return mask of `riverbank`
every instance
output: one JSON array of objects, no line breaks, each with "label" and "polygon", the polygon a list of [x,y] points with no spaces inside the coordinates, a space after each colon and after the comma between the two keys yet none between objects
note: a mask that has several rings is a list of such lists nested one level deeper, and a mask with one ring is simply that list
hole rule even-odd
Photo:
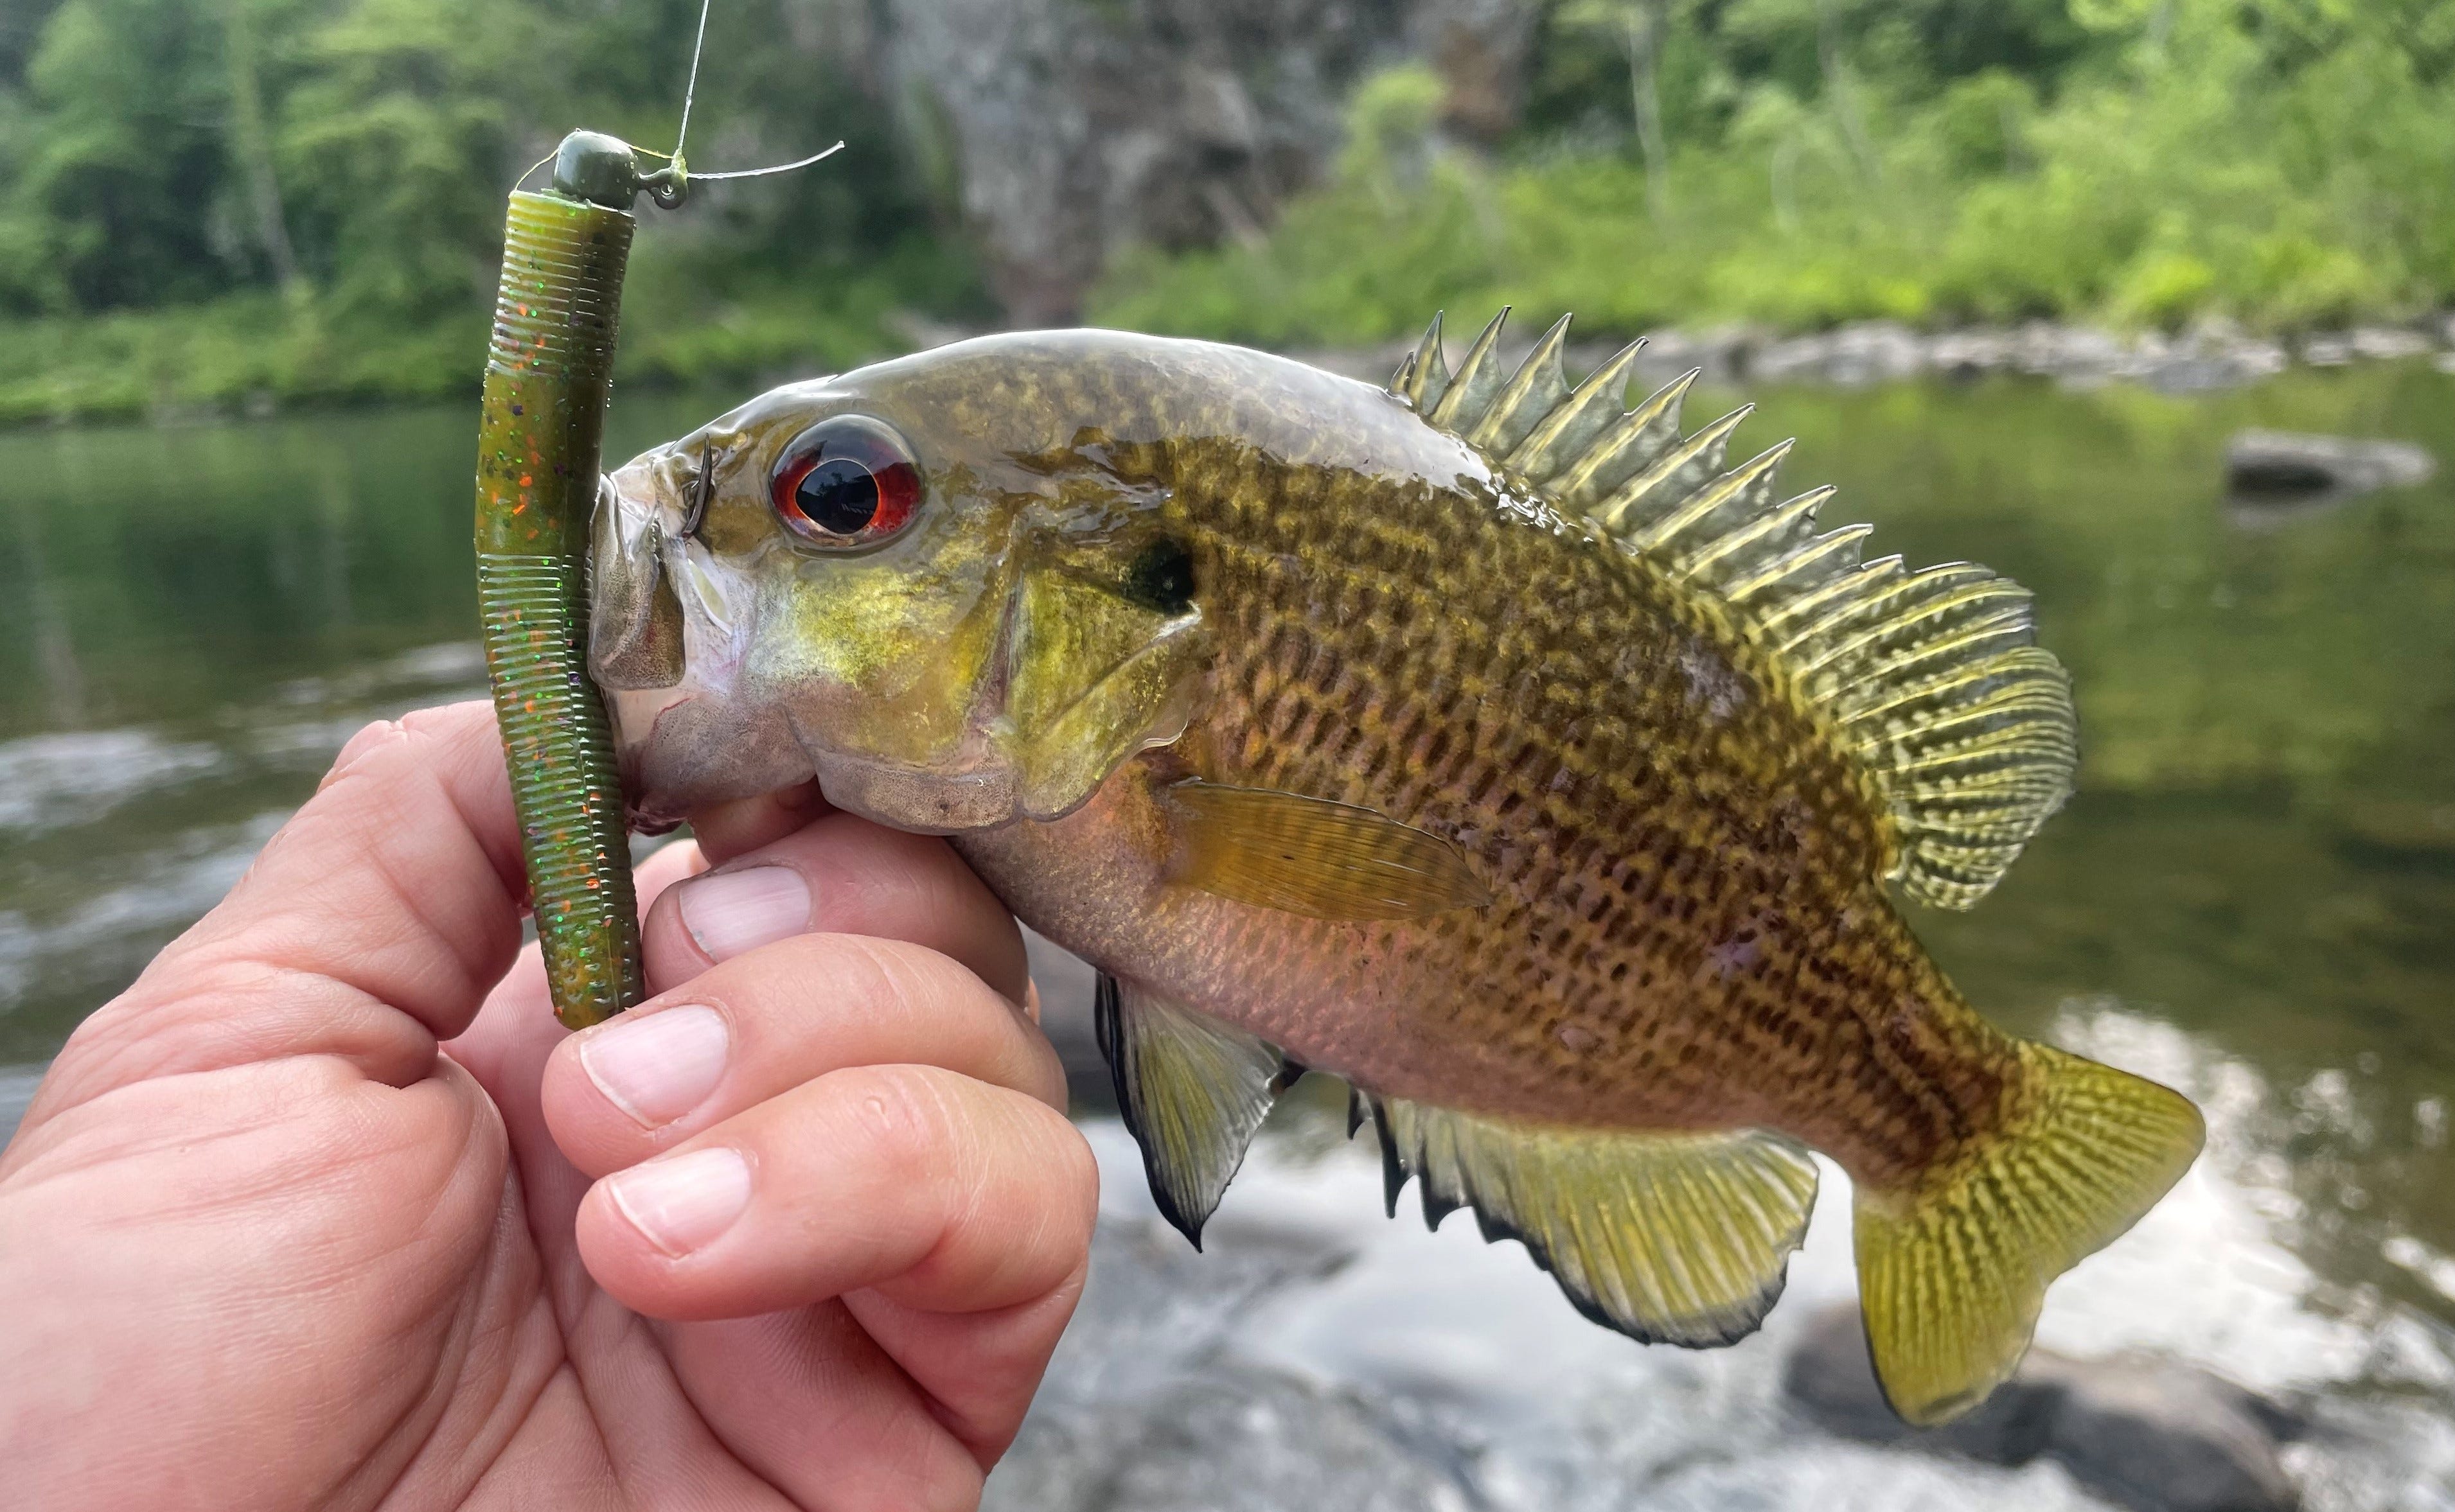
[{"label": "riverbank", "polygon": [[[0,323],[0,428],[141,421],[172,426],[291,413],[477,399],[490,327],[483,307],[451,307],[422,319],[378,318],[320,298],[254,292],[181,308]],[[618,385],[664,390],[731,386],[747,393],[775,380],[831,371],[935,343],[944,328],[918,311],[955,311],[978,319],[957,250],[920,239],[869,268],[712,279],[683,257],[649,249],[635,259],[626,284]]]},{"label": "riverbank", "polygon": [[[0,428],[140,421],[168,426],[379,405],[475,399],[486,333],[483,320],[463,314],[378,337],[352,333],[268,299],[189,310],[0,327]],[[1930,331],[1878,319],[1800,333],[1747,323],[1647,332],[1635,380],[1658,384],[1693,368],[1717,385],[1827,385],[1849,388],[1923,378],[1964,381],[1998,376],[2043,379],[2072,389],[2124,382],[2173,394],[2237,389],[2298,367],[2319,369],[2424,358],[2455,373],[2455,314],[2404,324],[2376,324],[2274,338],[2214,321],[2173,334],[2045,321]],[[649,318],[636,320],[617,380],[626,388],[755,390],[979,333],[866,297],[817,312],[771,297],[730,301],[720,311],[661,328]],[[1413,343],[1412,339],[1290,353],[1332,372],[1382,382]],[[1619,343],[1580,338],[1567,353],[1572,373],[1597,366]],[[1452,361],[1471,339],[1482,312],[1451,311]],[[1525,352],[1543,328],[1533,320],[1513,320],[1503,352]]]},{"label": "riverbank", "polygon": [[[2443,372],[2455,373],[2455,315],[2408,325],[2369,325],[2288,338],[2260,337],[2228,323],[2211,322],[2180,333],[2130,333],[2044,321],[1927,332],[1895,321],[1857,321],[1821,332],[1796,334],[1746,324],[1652,332],[1634,366],[1637,382],[1664,382],[1694,368],[1716,385],[1828,385],[1852,389],[1921,378],[1967,381],[1995,376],[2040,378],[2076,390],[2124,381],[2172,394],[2235,389],[2300,367],[2321,369],[2427,357]],[[1410,340],[1298,354],[1319,366],[1379,382],[1414,343]],[[1580,341],[1568,348],[1566,363],[1572,373],[1594,368],[1616,349],[1611,342]],[[1502,343],[1503,353],[1530,350],[1541,328],[1515,321]],[[1452,361],[1473,338],[1474,326],[1462,322],[1447,332]]]}]

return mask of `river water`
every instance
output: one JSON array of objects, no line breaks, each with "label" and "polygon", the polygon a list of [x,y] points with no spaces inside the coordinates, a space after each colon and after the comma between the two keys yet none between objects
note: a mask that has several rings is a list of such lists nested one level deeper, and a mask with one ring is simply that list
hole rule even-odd
[{"label": "river water", "polygon": [[[1743,437],[1801,436],[1788,476],[1842,485],[1827,520],[1872,519],[1878,550],[1986,562],[2037,590],[2042,638],[2074,672],[2086,753],[2080,794],[1980,909],[1913,919],[1946,967],[1992,1018],[2184,1085],[2212,1110],[2211,1155],[2152,1219],[2054,1291],[2039,1341],[2080,1358],[2152,1347],[2308,1409],[2324,1428],[2284,1454],[2311,1508],[2455,1508],[2455,478],[2307,511],[2228,505],[2218,466],[2224,436],[2245,424],[2411,439],[2455,460],[2455,379],[2415,365],[2287,373],[2237,393],[2178,398],[2120,386],[2077,393],[2023,381],[1767,393]],[[362,721],[481,690],[465,514],[474,416],[457,407],[177,428],[0,433],[0,1129],[72,1025],[216,898]],[[1085,1112],[1112,1179],[1093,1300],[993,1502],[1019,1506],[2089,1507],[2100,1504],[2052,1463],[1999,1469],[1840,1442],[1804,1425],[1778,1401],[1779,1360],[1817,1304],[1848,1298],[1847,1216],[1832,1198],[1767,1334],[1714,1356],[1640,1349],[1580,1322],[1513,1246],[1485,1247],[1463,1218],[1435,1234],[1380,1218],[1376,1166],[1299,1099],[1228,1198],[1209,1257],[1156,1232],[1122,1131]],[[729,401],[655,395],[617,405],[610,455],[674,434]],[[1172,1502],[1195,1463],[1248,1492]]]}]

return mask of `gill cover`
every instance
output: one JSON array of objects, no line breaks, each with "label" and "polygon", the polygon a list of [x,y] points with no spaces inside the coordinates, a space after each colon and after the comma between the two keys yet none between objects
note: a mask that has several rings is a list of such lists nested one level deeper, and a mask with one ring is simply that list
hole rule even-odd
[{"label": "gill cover", "polygon": [[1135,752],[1177,739],[1190,717],[1207,654],[1195,561],[1166,517],[1168,491],[1121,476],[1099,447],[1019,447],[942,416],[977,379],[909,361],[777,391],[619,471],[594,522],[592,675],[613,694],[630,797],[643,822],[671,822],[692,807],[783,787],[814,776],[833,804],[905,830],[948,833],[1070,813]]},{"label": "gill cover", "polygon": [[661,523],[650,513],[626,521],[615,485],[609,477],[602,481],[592,524],[589,583],[590,614],[588,657],[591,675],[607,692],[659,689],[679,683],[684,671],[683,614],[663,561],[665,541]]}]

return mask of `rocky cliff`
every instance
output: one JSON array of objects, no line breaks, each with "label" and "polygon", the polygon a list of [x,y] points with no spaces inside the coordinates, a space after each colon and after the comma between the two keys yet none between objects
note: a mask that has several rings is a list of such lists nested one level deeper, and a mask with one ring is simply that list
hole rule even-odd
[{"label": "rocky cliff", "polygon": [[1534,0],[883,0],[846,33],[878,50],[874,71],[919,161],[939,167],[983,251],[992,290],[1015,325],[1065,324],[1078,316],[1084,293],[1117,250],[1139,241],[1173,249],[1259,235],[1288,198],[1322,174],[1338,146],[1341,105],[1353,83],[1371,69],[1413,57],[1437,67],[1447,86],[1444,125],[1463,137],[1494,137],[1515,120]]}]

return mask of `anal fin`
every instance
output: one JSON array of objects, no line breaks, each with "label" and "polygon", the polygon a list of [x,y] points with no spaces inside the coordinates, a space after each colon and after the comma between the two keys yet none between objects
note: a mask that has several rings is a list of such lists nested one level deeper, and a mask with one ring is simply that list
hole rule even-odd
[{"label": "anal fin", "polygon": [[1099,1044],[1110,1067],[1123,1117],[1142,1150],[1150,1190],[1163,1215],[1199,1249],[1202,1230],[1246,1155],[1250,1139],[1275,1100],[1303,1070],[1260,1038],[1103,972],[1098,979],[1094,1017]]},{"label": "anal fin", "polygon": [[1391,1210],[1408,1176],[1420,1177],[1426,1220],[1432,1225],[1458,1206],[1472,1206],[1485,1239],[1518,1238],[1588,1318],[1641,1341],[1710,1348],[1752,1334],[1781,1293],[1789,1256],[1804,1238],[1816,1186],[1816,1170],[1803,1146],[1772,1131],[1642,1131],[1542,1125],[1465,1114],[1366,1094],[1383,1147]]}]

